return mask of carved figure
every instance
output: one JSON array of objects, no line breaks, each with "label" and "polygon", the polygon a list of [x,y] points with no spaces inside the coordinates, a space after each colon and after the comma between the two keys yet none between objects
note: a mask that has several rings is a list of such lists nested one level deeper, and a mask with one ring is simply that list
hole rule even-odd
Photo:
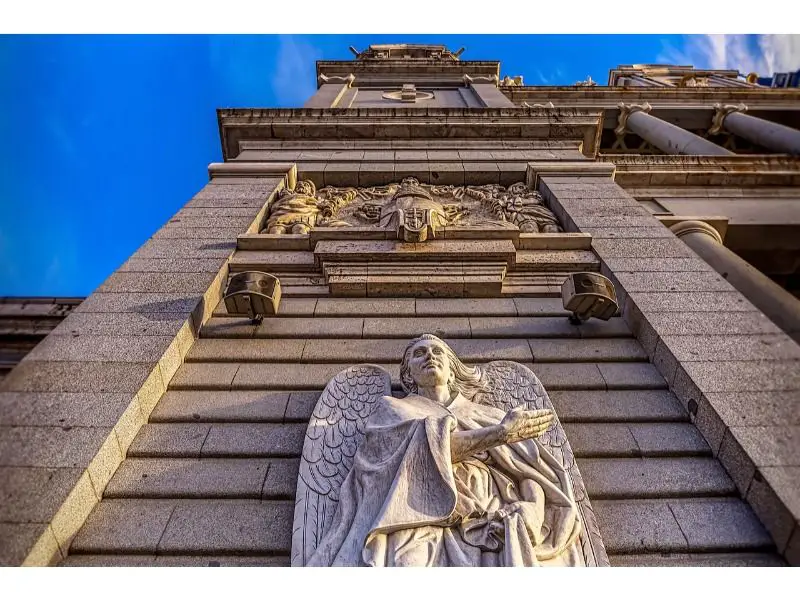
[{"label": "carved figure", "polygon": [[518,226],[522,232],[536,232],[553,233],[562,231],[555,216],[544,204],[543,197],[536,191],[530,190],[525,183],[513,184],[507,188],[493,184],[482,186],[472,186],[467,188],[466,193],[487,202],[496,216],[503,221],[509,222]]},{"label": "carved figure", "polygon": [[294,190],[282,189],[270,209],[265,232],[272,234],[302,234],[306,233],[315,226],[350,226],[350,224],[336,219],[335,214],[344,205],[356,198],[357,192],[351,188],[336,189],[333,193],[331,188],[323,188],[320,192],[321,198],[317,198],[315,184],[307,179],[297,182]]},{"label": "carved figure", "polygon": [[495,361],[483,367],[466,367],[445,342],[428,333],[408,343],[400,369],[401,385],[408,394],[404,399],[391,396],[391,375],[377,365],[359,365],[343,370],[330,381],[318,401],[308,428],[299,473],[293,535],[292,566],[538,566],[543,565],[606,566],[608,561],[586,493],[570,447],[544,388],[528,367],[509,361]]}]

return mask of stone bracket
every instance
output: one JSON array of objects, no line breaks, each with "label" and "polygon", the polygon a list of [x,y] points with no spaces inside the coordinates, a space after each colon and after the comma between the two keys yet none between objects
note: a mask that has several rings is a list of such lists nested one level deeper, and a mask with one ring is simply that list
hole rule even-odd
[{"label": "stone bracket", "polygon": [[618,126],[614,129],[615,134],[619,137],[623,136],[626,132],[628,119],[630,115],[639,112],[643,112],[648,113],[652,110],[652,106],[647,102],[640,105],[620,103],[619,106]]},{"label": "stone bracket", "polygon": [[578,162],[534,162],[528,163],[526,182],[529,188],[533,190],[538,190],[541,176],[576,177],[607,177],[613,180],[616,172],[616,167],[612,163],[596,162],[587,160]]},{"label": "stone bracket", "polygon": [[714,114],[712,118],[712,124],[708,131],[708,135],[717,135],[723,131],[723,127],[724,119],[730,114],[736,112],[746,112],[749,108],[743,103],[736,105],[723,105],[718,103],[713,106],[714,110]]},{"label": "stone bracket", "polygon": [[278,176],[287,178],[286,183],[288,188],[293,189],[297,182],[297,167],[295,163],[255,163],[233,162],[226,162],[222,163],[210,163],[208,167],[209,175],[210,179],[230,177],[269,177],[273,178]]}]

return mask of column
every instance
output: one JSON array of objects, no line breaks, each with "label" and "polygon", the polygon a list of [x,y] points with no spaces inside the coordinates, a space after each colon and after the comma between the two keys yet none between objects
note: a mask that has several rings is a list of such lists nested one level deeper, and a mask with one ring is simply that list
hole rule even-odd
[{"label": "column", "polygon": [[700,221],[684,221],[673,225],[670,229],[706,262],[719,273],[745,297],[779,327],[800,344],[800,301],[769,278],[723,245],[721,236],[712,226]]},{"label": "column", "polygon": [[711,134],[717,133],[723,129],[756,144],[777,152],[796,155],[800,154],[800,131],[789,127],[750,115],[744,114],[747,109],[747,105],[722,105],[718,104],[714,106],[715,112],[712,122]]},{"label": "column", "polygon": [[619,106],[620,112],[618,125],[614,132],[620,137],[627,131],[635,133],[659,149],[668,154],[702,155],[707,156],[726,156],[735,154],[709,141],[674,125],[648,114],[652,108],[649,104],[637,105],[621,104]]}]

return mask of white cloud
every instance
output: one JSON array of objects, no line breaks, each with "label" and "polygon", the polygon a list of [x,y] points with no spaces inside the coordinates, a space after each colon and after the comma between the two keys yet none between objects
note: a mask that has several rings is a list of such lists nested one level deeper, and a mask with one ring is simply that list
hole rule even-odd
[{"label": "white cloud", "polygon": [[282,35],[280,38],[273,78],[271,83],[279,106],[302,106],[316,91],[316,61],[322,58],[321,52],[313,46],[298,40],[292,36]]},{"label": "white cloud", "polygon": [[667,44],[663,53],[658,57],[659,62],[686,65],[692,65],[697,68],[716,69],[734,69],[744,74],[755,72],[762,76],[770,76],[775,72],[795,71],[800,68],[800,35],[778,35],[711,34],[683,36],[684,44],[682,48],[677,49]]}]

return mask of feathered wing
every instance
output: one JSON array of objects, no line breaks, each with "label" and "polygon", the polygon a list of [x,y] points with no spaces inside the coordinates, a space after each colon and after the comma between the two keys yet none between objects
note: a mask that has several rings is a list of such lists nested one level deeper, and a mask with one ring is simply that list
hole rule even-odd
[{"label": "feathered wing", "polygon": [[291,565],[304,566],[314,552],[331,523],[339,500],[339,491],[343,481],[352,468],[354,455],[364,436],[364,425],[381,398],[391,393],[391,375],[378,365],[360,364],[340,371],[327,385],[318,400],[307,428],[299,470],[293,528]]},{"label": "feathered wing", "polygon": [[[555,411],[546,391],[537,377],[530,369],[521,364],[510,361],[494,361],[484,366],[491,389],[488,393],[479,394],[472,401],[497,407],[507,412],[513,408],[523,404],[530,410],[547,409]],[[557,415],[550,428],[538,439],[564,467],[572,480],[573,490],[583,525],[580,541],[587,566],[609,566],[609,561],[587,493],[570,445]]]}]

